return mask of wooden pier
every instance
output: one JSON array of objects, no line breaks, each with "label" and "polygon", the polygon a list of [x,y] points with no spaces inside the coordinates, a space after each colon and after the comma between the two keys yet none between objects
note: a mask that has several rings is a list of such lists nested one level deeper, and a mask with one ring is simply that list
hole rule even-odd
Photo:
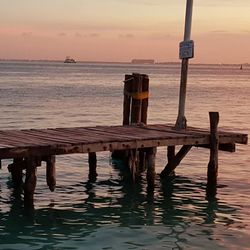
[{"label": "wooden pier", "polygon": [[[247,144],[248,139],[247,134],[228,132],[217,129],[219,118],[218,112],[210,112],[210,128],[206,130],[198,128],[188,127],[186,129],[176,130],[174,125],[166,124],[157,124],[147,125],[148,87],[148,77],[145,75],[134,74],[125,77],[123,126],[106,126],[84,127],[14,130],[8,130],[0,131],[0,159],[13,159],[13,163],[9,165],[9,170],[12,176],[13,181],[16,186],[22,186],[23,170],[26,170],[24,187],[25,201],[32,203],[36,184],[36,168],[41,165],[42,160],[46,162],[46,175],[47,183],[51,191],[54,191],[56,184],[55,159],[57,155],[79,153],[87,153],[89,156],[89,176],[90,180],[95,181],[97,174],[97,161],[96,152],[105,151],[113,152],[113,157],[121,157],[126,160],[134,179],[141,164],[147,171],[148,189],[153,191],[155,172],[155,162],[156,148],[164,146],[168,148],[168,153],[165,167],[161,173],[162,178],[167,176],[173,174],[174,170],[192,147],[199,147],[210,148],[210,161],[208,165],[208,194],[215,194],[216,190],[218,167],[218,150],[222,150],[231,152],[235,152],[235,144]],[[176,146],[181,146],[179,152],[175,153]]]}]

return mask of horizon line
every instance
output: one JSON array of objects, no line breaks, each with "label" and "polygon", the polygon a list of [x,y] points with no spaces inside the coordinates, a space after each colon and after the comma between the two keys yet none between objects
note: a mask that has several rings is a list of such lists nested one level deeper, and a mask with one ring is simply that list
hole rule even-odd
[{"label": "horizon line", "polygon": [[[181,64],[181,61],[158,61],[160,62],[155,61],[154,63],[133,63],[132,60],[134,59],[131,59],[131,61],[111,61],[93,60],[80,60],[75,62],[80,63],[102,63],[121,64],[128,64],[137,65],[135,64],[142,65],[150,65],[169,64]],[[10,61],[29,62],[64,62],[64,60],[54,59],[12,59],[0,58],[0,60],[1,62],[6,61]],[[192,65],[249,65],[249,63],[248,62],[242,63],[207,63],[203,62],[197,63],[193,63],[190,61],[189,63]],[[138,59],[141,60],[146,60],[144,59]]]}]

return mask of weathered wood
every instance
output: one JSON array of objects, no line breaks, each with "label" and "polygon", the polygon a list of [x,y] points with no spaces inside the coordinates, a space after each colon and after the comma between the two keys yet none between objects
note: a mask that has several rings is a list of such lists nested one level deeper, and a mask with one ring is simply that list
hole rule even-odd
[{"label": "weathered wood", "polygon": [[155,160],[157,148],[155,147],[153,148],[148,148],[146,151],[146,159],[147,177],[147,188],[148,192],[150,192],[154,191],[155,183],[155,174],[156,176],[155,167]]},{"label": "weathered wood", "polygon": [[97,170],[96,172],[97,164],[97,157],[95,152],[90,152],[89,154],[88,152],[88,156],[89,170],[89,180],[91,181],[95,181],[97,176]]},{"label": "weathered wood", "polygon": [[13,183],[15,187],[21,187],[22,183],[23,185],[23,179],[22,181],[23,175],[23,165],[24,161],[23,158],[14,158],[13,160],[13,164],[10,164],[8,167],[9,171],[11,174]]},{"label": "weathered wood", "polygon": [[[135,73],[132,75],[125,75],[124,94],[123,117],[123,125],[147,124],[148,95],[149,85],[149,80],[147,75],[143,75]],[[134,152],[130,152],[126,151],[113,151],[112,157],[121,159],[125,162],[129,162],[133,165],[130,166],[135,166],[137,167],[133,167],[133,171],[137,171],[141,172],[145,167],[145,153],[143,150],[139,150],[139,154],[134,155]],[[129,157],[140,157],[137,159],[129,159]],[[140,173],[133,173],[134,176]]]},{"label": "weathered wood", "polygon": [[174,160],[175,154],[175,146],[168,146],[167,149],[167,154],[168,162],[172,162]]},{"label": "weathered wood", "polygon": [[46,157],[45,162],[46,160],[46,178],[47,184],[51,192],[53,192],[55,190],[56,184],[56,167],[55,165],[56,159],[55,155],[51,155],[51,156]]},{"label": "weathered wood", "polygon": [[[168,146],[167,149],[167,155],[168,163],[172,164],[170,163],[173,161],[175,157],[175,146]],[[172,174],[173,176],[175,174],[173,169]]]},{"label": "weathered wood", "polygon": [[[141,122],[141,108],[142,100],[138,98],[133,98],[132,96],[131,113],[131,124],[136,124]],[[138,93],[142,92],[142,83],[143,79],[142,75],[134,73],[133,72],[134,83],[133,81],[132,89],[132,93]]]},{"label": "weathered wood", "polygon": [[133,182],[135,182],[137,176],[138,170],[137,172],[138,160],[138,154],[137,156],[138,152],[137,149],[132,149],[130,150],[129,151],[128,164],[129,166],[132,179]]},{"label": "weathered wood", "polygon": [[138,149],[139,153],[139,157],[138,168],[139,173],[141,173],[145,171],[146,167],[146,154],[145,149]]},{"label": "weathered wood", "polygon": [[217,180],[218,170],[218,159],[219,139],[218,133],[219,113],[217,112],[209,112],[210,124],[210,133],[211,131],[210,140],[210,158],[207,171],[207,196],[214,196],[216,193]]},{"label": "weathered wood", "polygon": [[[123,150],[135,148],[141,148],[165,146],[186,145],[192,145],[196,146],[203,145],[208,145],[210,142],[210,134],[207,130],[195,129],[196,128],[178,131],[171,129],[171,125],[165,125],[153,124],[155,125],[139,126],[103,126],[84,128],[62,128],[57,130],[61,132],[56,136],[61,139],[45,139],[50,134],[57,133],[57,131],[50,130],[48,134],[44,134],[43,130],[20,130],[19,135],[23,134],[23,140],[19,139],[15,144],[0,147],[0,158],[4,159],[23,158],[33,156],[53,155],[77,153],[82,153],[106,151]],[[246,134],[221,131],[218,131],[220,144],[234,143],[247,144],[248,138]],[[43,135],[42,143],[35,145],[26,141],[26,140],[31,132],[34,139],[36,134],[42,137]],[[70,141],[68,135],[73,131],[75,131],[75,138]],[[16,135],[11,136],[12,132],[11,130],[8,131],[9,137],[15,140]],[[0,141],[2,141],[2,135],[0,132]],[[40,142],[38,137],[37,141]]]},{"label": "weathered wood", "polygon": [[[143,99],[142,98],[141,109],[141,121],[143,124],[147,124],[147,115],[149,99],[148,97]],[[146,92],[145,93],[149,92],[149,79],[147,75],[142,75],[143,79],[142,80],[142,92]]]},{"label": "weathered wood", "polygon": [[163,178],[173,174],[173,172],[175,169],[180,163],[184,157],[185,157],[192,147],[192,145],[184,145],[170,162],[168,162],[168,163],[164,169],[161,173],[160,176]]},{"label": "weathered wood", "polygon": [[[234,143],[227,143],[221,144],[220,142],[219,147],[219,151],[231,152],[232,153],[236,151],[236,144]],[[206,148],[210,149],[210,144],[206,145],[199,145],[198,147]]]},{"label": "weathered wood", "polygon": [[[141,123],[145,125],[147,124],[147,120],[148,102],[148,97],[141,100]],[[146,153],[144,149],[139,149],[139,171],[142,172],[146,169]],[[142,75],[142,92],[147,93],[149,92],[149,79],[147,75]]]},{"label": "weathered wood", "polygon": [[36,185],[37,178],[36,177],[36,161],[35,157],[28,157],[27,160],[26,172],[24,188],[24,200],[26,204],[33,204],[34,194],[35,189]]},{"label": "weathered wood", "polygon": [[133,76],[131,75],[125,75],[124,88],[124,94],[123,111],[123,125],[129,125],[130,123],[130,117],[131,111],[130,113],[131,101],[131,96],[127,94],[131,92],[132,92],[133,80]]}]

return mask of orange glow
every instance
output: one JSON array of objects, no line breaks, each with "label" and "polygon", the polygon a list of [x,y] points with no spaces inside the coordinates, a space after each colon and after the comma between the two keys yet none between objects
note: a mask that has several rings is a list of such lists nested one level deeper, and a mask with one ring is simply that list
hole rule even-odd
[{"label": "orange glow", "polygon": [[[0,29],[0,57],[7,59],[57,59],[62,60],[68,54],[78,60],[129,61],[133,58],[152,58],[158,61],[178,61],[178,49],[179,43],[183,38],[183,32],[185,9],[185,1],[165,1],[161,0],[155,1],[138,0],[132,1],[115,1],[111,0],[103,1],[70,1],[63,0],[54,2],[46,0],[39,6],[28,0],[27,4],[14,0],[15,4],[11,6],[10,1],[6,1],[1,8],[3,10],[2,23]],[[250,18],[250,1],[225,2],[218,5],[218,1],[212,0],[208,4],[194,2],[194,10],[192,38],[195,42],[195,57],[191,62],[218,63],[240,63],[249,62]]]}]

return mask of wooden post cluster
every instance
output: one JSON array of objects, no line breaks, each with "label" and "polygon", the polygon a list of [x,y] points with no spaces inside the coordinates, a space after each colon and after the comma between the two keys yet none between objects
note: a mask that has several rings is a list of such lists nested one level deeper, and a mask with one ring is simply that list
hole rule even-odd
[{"label": "wooden post cluster", "polygon": [[124,88],[124,92],[123,115],[123,125],[131,125],[141,123],[146,124],[147,122],[148,99],[149,95],[149,79],[147,75],[143,74],[134,73],[131,75],[125,75]]},{"label": "wooden post cluster", "polygon": [[[147,115],[149,99],[149,79],[147,75],[143,74],[134,73],[131,75],[125,75],[124,88],[123,116],[123,125],[141,126],[145,126],[147,123]],[[130,166],[131,174],[134,181],[141,171],[142,173],[146,168],[148,169],[147,176],[149,187],[153,186],[155,174],[155,160],[156,148],[143,148],[141,149],[133,149],[122,151],[117,151],[112,154],[113,157],[121,158]]]},{"label": "wooden post cluster", "polygon": [[[15,187],[15,188],[19,188],[23,186],[24,184],[24,198],[25,204],[32,205],[33,203],[33,199],[34,193],[36,186],[36,180],[37,180],[36,176],[37,166],[41,166],[41,162],[44,161],[46,162],[46,178],[47,184],[49,188],[52,192],[55,190],[56,182],[55,156],[56,155],[50,155],[48,156],[42,157],[38,157],[32,156],[24,158],[15,158],[13,159],[13,163],[8,165],[8,169],[11,174],[13,183]],[[25,182],[23,183],[23,170],[25,170]]]}]

